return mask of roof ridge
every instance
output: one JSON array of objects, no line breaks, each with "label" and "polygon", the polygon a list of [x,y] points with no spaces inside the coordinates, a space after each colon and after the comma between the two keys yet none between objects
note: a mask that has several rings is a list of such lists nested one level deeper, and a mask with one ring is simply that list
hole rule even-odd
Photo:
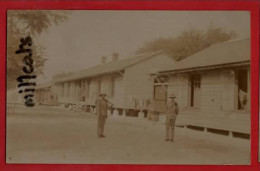
[{"label": "roof ridge", "polygon": [[111,61],[103,64],[101,63],[94,65],[94,66],[83,69],[81,70],[75,71],[71,74],[81,72],[86,70],[96,68],[94,67],[104,66],[108,64],[115,63],[115,62],[119,62],[132,59],[135,58],[142,57],[147,53],[144,53],[140,55],[131,56],[121,59],[120,59],[116,61]]},{"label": "roof ridge", "polygon": [[250,38],[245,38],[241,39],[236,39],[230,40],[223,42],[215,43],[210,45],[206,48],[199,51],[189,56],[188,57],[192,56],[205,50],[210,50],[210,48],[219,48],[220,46],[225,47],[224,45],[239,43],[243,41],[250,40]]},{"label": "roof ridge", "polygon": [[[221,46],[229,44],[233,44],[242,42],[243,41],[250,40],[250,38],[245,38],[241,39],[231,39],[224,42],[220,42],[211,44],[209,47],[205,48],[205,49],[216,46]],[[203,48],[202,50],[204,50]]]},{"label": "roof ridge", "polygon": [[173,70],[185,69],[197,67],[198,68],[208,66],[218,65],[222,65],[240,62],[245,61],[250,61],[250,45],[248,41],[249,39],[243,39],[241,40],[237,40],[233,42],[217,44],[218,45],[213,45],[189,56],[186,58],[176,63],[170,67],[164,70],[158,71],[161,72]]},{"label": "roof ridge", "polygon": [[[163,52],[165,51],[161,50],[158,50],[160,51],[151,52],[147,52],[137,55],[131,57],[118,60],[117,61],[113,61],[108,63],[100,64],[87,68],[81,70],[75,71],[68,75],[63,76],[56,78],[59,83],[60,78],[61,79],[65,79],[69,77],[72,77],[78,74],[84,76],[82,75],[86,75],[85,73],[89,71],[89,72],[93,72],[91,70],[95,69],[98,70],[102,70],[101,66],[105,68],[105,70],[110,70],[106,68],[110,68],[108,67],[114,68],[116,64],[117,65],[121,66],[119,68],[117,67],[115,68],[122,70],[130,66],[135,65],[135,64],[143,61],[147,59]],[[100,74],[105,73],[108,71],[100,71]],[[109,69],[112,70],[116,70],[114,69]]]}]

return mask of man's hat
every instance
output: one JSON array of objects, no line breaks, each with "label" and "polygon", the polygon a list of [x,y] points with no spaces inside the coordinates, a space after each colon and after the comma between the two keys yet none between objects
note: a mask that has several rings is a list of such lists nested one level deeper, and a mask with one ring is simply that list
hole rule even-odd
[{"label": "man's hat", "polygon": [[169,95],[169,98],[176,98],[175,93],[174,95],[173,93]]}]

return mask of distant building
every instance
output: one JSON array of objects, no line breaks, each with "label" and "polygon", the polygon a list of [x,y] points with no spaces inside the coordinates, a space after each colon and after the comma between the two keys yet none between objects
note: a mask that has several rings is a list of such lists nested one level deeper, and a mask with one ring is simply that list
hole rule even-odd
[{"label": "distant building", "polygon": [[35,100],[36,104],[45,105],[53,106],[57,106],[58,104],[58,97],[57,93],[55,89],[55,86],[53,86],[53,82],[48,82],[50,83],[39,85],[37,85],[35,89]]},{"label": "distant building", "polygon": [[180,61],[172,64],[169,68],[160,71],[154,74],[155,82],[155,95],[154,97],[156,110],[164,114],[166,101],[169,94],[174,93],[177,97],[177,101],[180,106],[180,114],[177,120],[179,124],[198,127],[201,127],[208,131],[214,131],[218,130],[228,131],[230,135],[245,134],[250,134],[250,78],[250,42],[249,38],[244,40],[230,41],[228,42],[214,45]]},{"label": "distant building", "polygon": [[174,62],[173,58],[166,55],[163,51],[158,51],[160,52],[147,53],[133,57],[119,60],[118,58],[118,54],[114,54],[112,60],[108,63],[106,57],[102,57],[102,62],[98,65],[81,71],[59,76],[55,76],[54,79],[58,94],[58,103],[61,105],[71,104],[75,103],[82,102],[93,108],[95,107],[95,102],[100,92],[106,92],[108,96],[108,100],[112,102],[117,112],[121,114],[125,112],[130,115],[136,115],[140,109],[147,109],[147,102],[152,100],[153,98],[154,89],[153,80],[149,73],[156,72],[172,65]]}]

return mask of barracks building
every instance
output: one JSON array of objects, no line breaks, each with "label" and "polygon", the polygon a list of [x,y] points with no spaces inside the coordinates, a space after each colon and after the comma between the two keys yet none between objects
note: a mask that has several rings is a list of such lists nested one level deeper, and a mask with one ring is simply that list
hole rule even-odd
[{"label": "barracks building", "polygon": [[[241,40],[235,40],[213,45],[195,54],[177,62],[170,57],[163,51],[148,53],[124,59],[118,59],[118,55],[114,54],[111,61],[107,61],[107,57],[102,57],[102,62],[98,65],[81,71],[55,77],[50,85],[37,88],[38,99],[42,99],[41,104],[45,103],[62,106],[66,106],[72,104],[82,103],[89,107],[93,112],[95,109],[95,102],[100,92],[105,92],[108,96],[108,100],[114,104],[114,112],[120,115],[140,116],[143,111],[146,117],[149,110],[153,111],[160,114],[160,119],[164,121],[165,105],[167,100],[167,96],[173,92],[176,96],[176,100],[180,107],[180,113],[176,124],[195,128],[213,132],[217,131],[221,131],[232,136],[241,135],[250,135],[250,74],[250,39],[245,39]],[[45,93],[45,99],[42,97]]]}]

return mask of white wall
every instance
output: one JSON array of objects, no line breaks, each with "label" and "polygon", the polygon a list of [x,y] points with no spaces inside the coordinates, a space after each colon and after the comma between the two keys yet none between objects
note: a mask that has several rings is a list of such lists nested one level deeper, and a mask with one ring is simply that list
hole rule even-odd
[{"label": "white wall", "polygon": [[125,94],[124,103],[126,108],[135,108],[135,100],[137,100],[141,105],[144,100],[151,99],[153,99],[154,89],[153,84],[154,86],[153,80],[149,75],[150,73],[154,73],[164,69],[170,67],[174,61],[171,57],[167,56],[164,54],[159,54],[144,61],[132,66],[127,68],[125,71]]}]

